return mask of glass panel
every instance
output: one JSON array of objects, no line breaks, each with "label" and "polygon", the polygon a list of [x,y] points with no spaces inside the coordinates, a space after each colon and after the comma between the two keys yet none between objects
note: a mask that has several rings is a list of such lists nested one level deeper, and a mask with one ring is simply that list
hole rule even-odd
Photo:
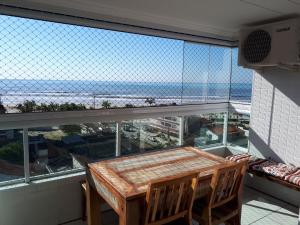
[{"label": "glass panel", "polygon": [[23,130],[0,130],[0,182],[7,181],[20,178],[24,178],[24,162],[23,139]]},{"label": "glass panel", "polygon": [[[0,93],[4,105],[8,113],[16,112],[64,111],[94,108],[126,107],[126,105],[142,106],[179,103],[181,99],[182,73],[182,57],[183,41],[144,35],[59,23],[10,16],[0,15]],[[151,101],[154,97],[155,101]]]},{"label": "glass panel", "polygon": [[229,99],[230,82],[231,66],[231,49],[229,48],[214,46],[210,46],[210,60],[209,65],[208,82],[207,80],[208,85],[207,100],[209,102],[227,102]]},{"label": "glass panel", "polygon": [[233,146],[237,146],[248,149],[249,128],[250,119],[250,115],[245,114],[233,113],[229,113],[228,124],[228,128],[227,141],[228,145]]},{"label": "glass panel", "polygon": [[223,143],[224,116],[224,113],[212,113],[208,114],[190,116],[186,116],[184,122],[184,144],[186,145],[204,148],[205,147],[210,147],[220,145]]},{"label": "glass panel", "polygon": [[83,168],[86,163],[101,159],[113,157],[115,156],[116,135],[116,127],[115,123],[102,123],[88,123],[76,125],[65,125],[30,129],[28,132],[29,137],[30,167],[30,172],[32,176],[47,174],[75,169]]},{"label": "glass panel", "polygon": [[183,103],[192,103],[215,102],[219,102],[228,101],[229,97],[231,64],[231,49],[224,47],[200,44],[185,42],[184,47],[184,61],[182,93]]},{"label": "glass panel", "polygon": [[232,51],[232,66],[231,85],[230,96],[230,100],[247,102],[251,102],[252,88],[252,84],[253,70],[242,68],[244,67],[238,66],[238,50],[239,49],[235,48]]},{"label": "glass panel", "polygon": [[177,146],[179,143],[179,117],[162,117],[160,118],[156,118],[126,121],[122,121],[121,136],[121,154],[125,155],[133,153],[138,153],[158,149],[168,148]]},{"label": "glass panel", "polygon": [[187,42],[182,40],[178,40],[81,26],[2,15],[0,16],[0,113],[64,111],[122,107],[174,105],[186,103],[195,103],[228,101],[231,65],[232,63],[232,99],[249,101],[251,94],[251,82],[252,72],[237,66],[237,49],[233,49],[233,56],[230,48],[205,44]]},{"label": "glass panel", "polygon": [[210,49],[209,45],[205,45],[201,44],[185,42],[184,47],[184,67],[183,69],[182,100],[183,103],[202,103],[206,101],[207,91],[207,86],[209,67],[209,59]]}]

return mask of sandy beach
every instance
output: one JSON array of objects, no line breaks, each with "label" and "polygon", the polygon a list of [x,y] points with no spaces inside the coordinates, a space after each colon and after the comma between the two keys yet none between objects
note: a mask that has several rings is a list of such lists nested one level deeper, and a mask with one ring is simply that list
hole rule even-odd
[{"label": "sandy beach", "polygon": [[[8,113],[15,113],[19,111],[16,108],[17,105],[26,101],[34,101],[39,105],[43,103],[46,104],[55,103],[59,104],[68,103],[82,104],[86,106],[86,108],[93,108],[97,109],[102,108],[103,101],[107,101],[111,103],[111,108],[118,107],[125,107],[127,103],[136,107],[145,106],[151,105],[145,102],[147,98],[151,97],[153,96],[149,96],[117,95],[93,95],[89,94],[57,93],[12,93],[14,94],[2,95],[1,100],[2,104],[6,107]],[[226,97],[214,96],[183,96],[185,97],[177,96],[158,96],[154,97],[155,101],[152,105],[158,105],[156,106],[164,105],[195,104],[199,104],[204,103],[208,101],[212,102],[216,102],[227,101]]]}]

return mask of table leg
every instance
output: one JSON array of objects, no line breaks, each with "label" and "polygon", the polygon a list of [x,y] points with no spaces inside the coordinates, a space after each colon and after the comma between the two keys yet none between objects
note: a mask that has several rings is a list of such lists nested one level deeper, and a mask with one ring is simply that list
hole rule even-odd
[{"label": "table leg", "polygon": [[142,213],[140,201],[138,200],[132,200],[134,201],[130,201],[126,202],[126,206],[125,210],[124,215],[120,216],[119,219],[119,225],[138,225],[140,224],[141,214]]},{"label": "table leg", "polygon": [[101,202],[98,194],[96,190],[90,185],[88,181],[86,182],[87,186],[86,196],[87,216],[87,221],[88,225],[101,225]]}]

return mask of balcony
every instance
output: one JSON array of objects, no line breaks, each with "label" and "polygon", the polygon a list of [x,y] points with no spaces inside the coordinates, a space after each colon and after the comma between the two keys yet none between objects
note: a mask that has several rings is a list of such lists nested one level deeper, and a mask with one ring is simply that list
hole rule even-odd
[{"label": "balcony", "polygon": [[[262,193],[246,187],[245,189],[241,225],[249,225],[253,224],[257,225],[270,224],[297,224],[298,216],[298,210],[297,208]],[[118,216],[112,210],[108,210],[104,213],[103,224],[108,225],[118,225]],[[85,225],[86,223],[82,221],[75,221],[70,223],[70,225]],[[195,220],[194,225],[198,224]]]},{"label": "balcony", "polygon": [[[53,126],[53,124],[64,120],[64,111],[60,120],[58,112],[55,121],[49,121],[46,114],[38,115],[33,123],[40,124],[44,122],[45,126],[37,128],[27,128],[2,131],[3,138],[20,142],[24,150],[25,161],[24,166],[16,161],[6,160],[6,164],[1,164],[1,195],[5,202],[9,202],[8,210],[12,207],[17,211],[24,213],[26,224],[38,221],[50,220],[49,224],[87,224],[82,219],[83,208],[81,202],[83,197],[80,188],[80,181],[84,180],[84,168],[86,163],[125,155],[138,154],[159,149],[166,149],[182,145],[189,145],[196,146],[208,152],[224,157],[233,154],[247,152],[248,148],[250,104],[233,102],[228,104],[218,104],[189,107],[177,106],[177,116],[174,116],[173,108],[149,108],[144,115],[144,109],[126,109],[114,116],[114,109],[109,109],[110,122],[91,122],[89,117],[81,118],[75,116],[68,119],[90,121],[76,125]],[[272,222],[280,224],[284,221],[288,221],[288,224],[296,224],[298,219],[298,208],[292,203],[285,202],[276,198],[276,193],[270,193],[269,188],[258,191],[253,181],[260,185],[271,185],[284,192],[288,191],[291,198],[296,195],[282,187],[248,175],[245,182],[242,213],[242,224],[268,224]],[[104,209],[104,224],[118,224],[118,217],[108,206]],[[30,204],[39,211],[39,215],[32,215],[32,209],[24,210],[23,204]],[[22,120],[16,123],[32,124],[29,114],[24,114]],[[3,224],[17,224],[18,218],[6,217]],[[7,125],[13,126],[12,124],[19,115],[13,114],[7,117],[11,117],[11,121],[7,121]],[[6,212],[7,205],[2,205],[1,211]],[[50,203],[56,210],[47,210]],[[124,118],[113,123],[112,118]],[[104,149],[100,152],[93,152],[98,148]],[[173,132],[169,125],[176,125]],[[59,137],[64,131],[67,135]],[[105,111],[98,111],[100,115]],[[17,203],[22,199],[21,204]],[[66,156],[65,152],[70,152]],[[154,117],[150,119],[146,117]]]},{"label": "balcony", "polygon": [[[188,5],[165,11],[161,16],[148,18],[150,7],[146,9],[137,2],[129,11],[120,6],[101,7],[93,0],[81,4],[30,0],[28,5],[17,1],[1,3],[0,16],[0,213],[0,225],[75,225],[86,224],[84,217],[83,195],[80,184],[86,177],[86,165],[93,162],[156,151],[163,151],[181,146],[193,146],[211,154],[223,157],[244,153],[271,160],[290,166],[299,167],[299,123],[299,73],[272,69],[264,71],[253,71],[238,66],[238,54],[236,33],[242,25],[255,22],[253,15],[266,19],[283,8],[274,3],[267,5],[253,4],[246,1],[234,1],[240,10],[232,12],[233,6],[219,2],[226,13],[215,17],[215,8],[207,2],[203,5],[197,5],[197,12]],[[248,172],[245,179],[242,212],[242,225],[259,225],[270,224],[299,225],[299,191],[290,188]],[[108,205],[103,205],[104,225],[118,224],[118,217]],[[175,16],[171,13],[186,7],[190,9]],[[199,19],[212,22],[206,26],[199,25]],[[296,8],[294,1],[288,1],[289,9]],[[196,21],[186,23],[179,19],[184,14],[185,19]],[[109,10],[108,17],[104,9],[120,9]],[[266,9],[274,4],[275,9]],[[137,15],[142,10],[146,15]],[[152,14],[160,13],[156,10]]]}]

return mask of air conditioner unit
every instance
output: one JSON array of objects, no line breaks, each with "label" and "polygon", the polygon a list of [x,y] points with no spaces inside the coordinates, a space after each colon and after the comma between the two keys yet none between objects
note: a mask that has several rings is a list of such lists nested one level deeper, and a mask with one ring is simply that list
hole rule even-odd
[{"label": "air conditioner unit", "polygon": [[265,67],[279,67],[300,70],[300,19],[296,18],[269,24],[245,28],[240,31],[239,46],[239,57],[238,64],[246,68],[261,69]]}]

